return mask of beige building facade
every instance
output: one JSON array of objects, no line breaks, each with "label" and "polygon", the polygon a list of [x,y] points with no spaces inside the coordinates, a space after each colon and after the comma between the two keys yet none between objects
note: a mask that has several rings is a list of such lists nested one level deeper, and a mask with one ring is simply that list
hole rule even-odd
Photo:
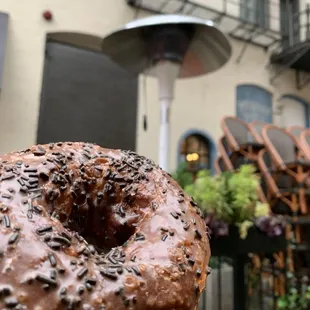
[{"label": "beige building facade", "polygon": [[[137,11],[126,4],[125,0],[55,0],[51,1],[43,0],[1,0],[0,5],[0,12],[9,13],[9,23],[2,84],[0,96],[0,152],[2,153],[26,147],[35,143],[38,120],[45,54],[46,35],[56,32],[76,32],[103,37],[136,17]],[[271,53],[262,48],[250,43],[245,46],[244,42],[228,37],[234,50],[231,59],[225,66],[215,73],[202,77],[178,81],[176,85],[175,98],[172,109],[171,124],[171,166],[174,170],[178,162],[181,140],[191,133],[199,133],[209,139],[213,154],[216,153],[216,141],[221,135],[220,121],[224,115],[237,115],[237,88],[243,85],[251,85],[271,95],[272,109],[272,121],[282,126],[297,125],[308,126],[309,118],[310,86],[297,89],[295,70],[287,69],[277,76],[271,84],[271,79],[279,68],[268,66]],[[157,95],[157,82],[147,77],[145,97],[143,83],[141,76],[139,92],[139,122],[137,128],[137,152],[157,160],[159,125],[159,107]],[[280,23],[279,0],[273,0],[269,7],[270,13],[275,17],[270,24],[275,31],[279,31]],[[141,119],[145,100],[147,100],[149,122],[147,131],[143,131]],[[222,1],[195,0],[203,5],[207,4],[219,10],[218,3],[222,5]],[[51,10],[54,19],[49,23],[41,17],[44,10]],[[240,12],[236,5],[228,9],[232,15],[239,16]],[[306,8],[306,0],[300,0],[299,10]],[[140,10],[139,17],[147,16],[147,12]],[[229,25],[225,25],[223,30],[229,32]]]}]

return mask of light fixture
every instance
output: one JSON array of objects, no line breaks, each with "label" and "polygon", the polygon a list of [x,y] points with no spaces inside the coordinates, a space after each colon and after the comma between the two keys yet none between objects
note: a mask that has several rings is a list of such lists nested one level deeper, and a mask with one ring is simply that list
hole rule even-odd
[{"label": "light fixture", "polygon": [[190,162],[191,160],[192,162],[192,155],[191,154],[187,154],[186,159],[186,160]]},{"label": "light fixture", "polygon": [[197,161],[199,158],[199,154],[195,153],[191,153],[186,155],[186,160],[190,162],[193,161]]},{"label": "light fixture", "polygon": [[193,161],[197,161],[199,158],[199,154],[195,153],[192,154],[192,159]]},{"label": "light fixture", "polygon": [[129,22],[121,29],[109,35],[103,39],[102,46],[102,51],[115,62],[130,72],[135,74],[144,73],[157,77],[159,84],[159,98],[161,105],[159,151],[159,158],[158,163],[164,170],[169,171],[170,108],[174,95],[174,85],[177,78],[187,78],[202,75],[215,71],[227,62],[231,55],[231,47],[225,35],[215,27],[212,22],[189,16],[175,15],[157,15]]}]

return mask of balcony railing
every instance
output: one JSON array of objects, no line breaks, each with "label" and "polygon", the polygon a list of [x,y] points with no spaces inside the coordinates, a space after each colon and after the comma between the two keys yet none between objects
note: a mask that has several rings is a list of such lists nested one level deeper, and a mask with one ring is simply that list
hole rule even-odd
[{"label": "balcony railing", "polygon": [[310,80],[310,76],[304,82],[304,77],[300,78],[300,72],[307,72],[310,74],[310,4],[305,4],[300,7],[298,6],[300,1],[292,2],[298,4],[294,6],[291,1],[271,0],[155,0],[126,0],[128,4],[136,8],[138,13],[142,9],[157,14],[182,14],[194,16],[204,19],[214,21],[219,29],[235,39],[241,40],[245,43],[236,59],[237,63],[241,60],[249,43],[262,47],[269,51],[271,55],[270,62],[272,64],[280,65],[271,78],[271,82],[275,80],[280,74],[289,68],[296,69],[298,77],[297,88],[305,87]]},{"label": "balcony railing", "polygon": [[[174,14],[179,13],[193,16],[208,20],[214,21],[221,30],[233,37],[268,49],[281,39],[280,30],[280,11],[278,3],[268,0],[207,0],[141,0],[127,0],[128,3],[138,9],[142,9],[157,14]],[[256,3],[252,7],[251,3]]]}]

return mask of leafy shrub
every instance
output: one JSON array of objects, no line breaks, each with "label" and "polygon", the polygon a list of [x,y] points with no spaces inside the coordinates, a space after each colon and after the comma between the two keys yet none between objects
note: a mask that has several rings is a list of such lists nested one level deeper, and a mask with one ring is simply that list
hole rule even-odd
[{"label": "leafy shrub", "polygon": [[260,181],[258,177],[255,173],[255,168],[250,165],[242,165],[238,171],[230,172],[225,172],[220,175],[212,176],[209,171],[202,170],[198,174],[196,180],[192,183],[185,186],[185,191],[195,199],[205,215],[207,224],[210,228],[212,233],[218,236],[226,236],[229,232],[228,226],[233,224],[239,228],[241,238],[246,238],[248,229],[254,225],[267,233],[270,237],[281,234],[283,229],[283,223],[277,218],[270,216],[269,208],[268,204],[260,203],[258,195],[258,188]]}]

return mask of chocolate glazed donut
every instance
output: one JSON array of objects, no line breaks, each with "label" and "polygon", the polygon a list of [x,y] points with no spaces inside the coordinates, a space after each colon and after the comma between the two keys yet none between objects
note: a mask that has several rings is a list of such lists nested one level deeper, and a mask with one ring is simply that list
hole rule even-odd
[{"label": "chocolate glazed donut", "polygon": [[205,285],[210,253],[205,224],[195,203],[185,195],[177,183],[151,161],[132,152],[105,149],[93,144],[77,143],[59,143],[46,145],[39,145],[23,151],[8,154],[1,157],[0,208],[0,309],[56,310],[61,309],[105,310],[139,309],[143,310],[172,309],[196,309],[200,295]]}]

